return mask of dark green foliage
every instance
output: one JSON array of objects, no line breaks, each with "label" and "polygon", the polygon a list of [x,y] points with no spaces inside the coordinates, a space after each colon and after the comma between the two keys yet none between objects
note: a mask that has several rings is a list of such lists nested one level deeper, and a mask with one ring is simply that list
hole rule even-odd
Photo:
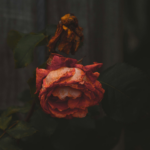
[{"label": "dark green foliage", "polygon": [[50,117],[50,115],[46,114],[44,114],[46,113],[41,110],[43,109],[39,109],[35,111],[31,118],[30,125],[31,125],[38,130],[38,133],[39,131],[41,135],[45,135],[50,136],[53,134],[56,129],[57,125],[57,123],[54,118]]},{"label": "dark green foliage", "polygon": [[9,32],[7,36],[7,43],[12,50],[14,50],[14,49],[19,41],[25,34],[22,33],[14,30],[13,30],[9,31]]},{"label": "dark green foliage", "polygon": [[58,128],[52,137],[52,141],[51,143],[54,147],[57,150],[75,150],[77,149],[82,150],[84,149],[89,150],[93,149],[95,150],[99,149],[106,150],[111,150],[116,144],[117,143],[120,136],[122,126],[116,122],[107,117],[96,121],[91,119],[91,118],[87,116],[84,118],[75,118],[68,121],[69,120],[65,120],[61,119],[59,122],[59,124]]},{"label": "dark green foliage", "polygon": [[[146,122],[140,127],[139,124],[135,124],[136,132],[130,132],[128,125],[134,124],[140,117],[149,112],[149,86],[149,82],[146,75],[138,69],[124,63],[120,63],[113,66],[101,73],[99,80],[100,80],[105,91],[104,97],[101,104],[107,116],[102,118],[99,117],[101,112],[99,106],[95,106],[88,108],[88,113],[86,117],[82,118],[74,118],[70,120],[57,118],[53,118],[48,114],[47,114],[41,109],[38,98],[38,94],[35,95],[36,87],[36,70],[34,71],[33,76],[28,81],[29,89],[27,89],[18,95],[18,100],[25,103],[23,107],[14,106],[10,107],[1,113],[0,120],[0,150],[34,150],[32,149],[41,150],[48,150],[46,149],[55,150],[92,150],[90,149],[99,150],[110,150],[117,144],[123,127],[122,122],[125,126],[125,141],[127,144],[132,142],[132,149],[138,142],[144,147],[145,144],[144,139],[148,141],[150,138],[138,138],[144,136],[146,132],[150,133],[148,128],[145,128]],[[42,32],[25,34],[12,30],[8,33],[7,42],[9,46],[13,51],[16,69],[28,66],[33,61],[33,51],[36,46],[47,45],[50,39],[55,33],[56,29],[56,25],[48,25]],[[33,100],[36,100],[36,105],[32,115],[28,123],[20,120],[19,122],[17,114],[25,113],[24,119],[27,113],[30,111]],[[46,62],[40,66],[37,68],[46,68]],[[16,147],[16,142],[19,138],[19,148]],[[134,138],[133,142],[130,137]],[[94,119],[96,115],[98,119]],[[146,130],[138,130],[142,128]],[[130,150],[130,146],[126,148]],[[79,45],[82,46],[83,42]]]},{"label": "dark green foliage", "polygon": [[148,101],[149,97],[148,90],[149,92],[149,87],[147,78],[145,74],[138,69],[124,63],[120,63],[122,64],[117,64],[111,67],[102,73],[101,72],[100,79],[99,79],[102,84],[105,91],[104,97],[102,101],[102,106],[104,110],[109,116],[115,120],[123,122],[133,122],[135,121],[144,113],[146,104]]},{"label": "dark green foliage", "polygon": [[32,127],[29,126],[26,122],[20,121],[16,126],[12,128],[7,130],[6,132],[10,135],[16,139],[24,138],[25,137],[30,136],[35,133],[36,133],[37,130]]},{"label": "dark green foliage", "polygon": [[17,44],[14,50],[14,54],[15,66],[17,68],[19,68],[27,66],[32,62],[33,58],[33,50],[39,43],[40,42],[45,38],[44,34],[40,33],[42,34],[28,34],[22,37]]},{"label": "dark green foliage", "polygon": [[3,116],[1,117],[0,118],[0,129],[5,130],[8,126],[12,118],[12,116],[8,117]]},{"label": "dark green foliage", "polygon": [[18,100],[23,102],[27,102],[33,99],[31,96],[30,91],[31,90],[27,89],[23,91],[24,92],[19,93],[18,98]]},{"label": "dark green foliage", "polygon": [[42,150],[51,149],[53,150],[51,143],[51,137],[54,133],[58,125],[57,121],[49,115],[44,113],[41,109],[39,109],[35,111],[30,120],[30,125],[34,127],[37,131],[34,135],[30,137],[24,138],[20,141],[20,148],[21,146],[23,150],[27,150],[26,149],[30,150],[34,149],[39,150],[44,149]]},{"label": "dark green foliage", "polygon": [[6,117],[12,114],[19,112],[23,113],[27,113],[30,109],[31,105],[27,103],[28,104],[26,104],[22,107],[16,106],[12,106],[5,110],[1,115],[2,116],[6,116]]},{"label": "dark green foliage", "polygon": [[7,43],[9,46],[13,51],[15,63],[15,67],[18,68],[20,68],[28,66],[33,60],[33,51],[36,46],[47,45],[49,41],[50,37],[52,37],[55,33],[56,29],[56,25],[49,25],[42,31],[38,33],[32,33],[26,34],[18,32],[19,31],[11,30],[8,34],[7,39]]},{"label": "dark green foliage", "polygon": [[19,148],[18,147],[12,138],[8,137],[6,137],[1,139],[0,140],[0,150],[22,150]]}]

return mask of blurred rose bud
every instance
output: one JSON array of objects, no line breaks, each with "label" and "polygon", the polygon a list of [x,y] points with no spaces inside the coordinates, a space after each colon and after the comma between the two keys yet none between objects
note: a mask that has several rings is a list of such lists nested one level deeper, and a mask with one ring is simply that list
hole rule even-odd
[{"label": "blurred rose bud", "polygon": [[76,17],[72,14],[67,14],[63,16],[59,22],[59,25],[58,23],[57,28],[55,34],[50,40],[48,44],[48,47],[50,52],[54,52],[55,49],[58,44],[58,50],[67,53],[65,54],[69,54],[71,51],[71,54],[74,54],[77,50],[81,42],[83,42],[83,32],[82,34],[83,29],[78,25],[78,21]]}]

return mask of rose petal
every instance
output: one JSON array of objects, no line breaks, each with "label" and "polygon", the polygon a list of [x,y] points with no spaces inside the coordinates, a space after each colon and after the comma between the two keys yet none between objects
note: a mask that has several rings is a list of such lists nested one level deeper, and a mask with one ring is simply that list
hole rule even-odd
[{"label": "rose petal", "polygon": [[87,107],[85,110],[79,110],[72,115],[74,117],[82,118],[85,117],[88,112],[88,111]]},{"label": "rose petal", "polygon": [[63,111],[67,109],[68,107],[67,101],[63,101],[62,103],[62,101],[56,102],[52,100],[48,100],[48,103],[51,107],[53,109],[57,108],[59,111]]},{"label": "rose petal", "polygon": [[68,101],[68,107],[72,109],[77,108],[78,103],[81,101],[81,98],[79,98],[75,99],[75,100],[70,98]]},{"label": "rose petal", "polygon": [[94,100],[95,98],[95,94],[89,90],[87,89],[85,90],[84,91],[85,96],[89,98],[90,100]]},{"label": "rose petal", "polygon": [[47,46],[49,49],[49,51],[52,51],[54,48],[56,44],[59,39],[61,34],[63,31],[62,23],[61,25],[60,22],[57,26],[57,28],[55,34],[50,40]]},{"label": "rose petal", "polygon": [[65,80],[63,79],[68,78],[74,75],[75,71],[75,69],[73,68],[63,67],[59,69],[54,71],[49,72],[49,73],[43,81],[43,87],[45,87],[45,88],[53,86],[54,83],[60,81],[61,80]]},{"label": "rose petal", "polygon": [[46,99],[45,101],[45,95],[43,94],[40,99],[40,104],[42,108],[44,111],[45,112],[48,114],[52,113],[50,112],[49,109]]},{"label": "rose petal", "polygon": [[56,109],[52,109],[50,105],[49,104],[49,108],[50,112],[56,117],[61,118],[67,117],[65,116],[70,115],[78,111],[78,109],[68,109],[60,112],[60,111]]},{"label": "rose petal", "polygon": [[89,65],[84,66],[80,64],[76,64],[75,67],[79,68],[86,72],[94,72],[98,69],[102,67],[103,63],[99,63],[95,62],[93,63],[95,64]]},{"label": "rose petal", "polygon": [[49,72],[49,70],[36,68],[36,90],[35,94],[39,92],[42,86],[43,80],[47,75]]},{"label": "rose petal", "polygon": [[52,60],[51,63],[50,67],[49,68],[50,71],[60,69],[58,68],[65,67],[74,67],[77,62],[77,60],[72,58],[68,58],[58,55],[54,55]]},{"label": "rose petal", "polygon": [[81,91],[80,91],[76,89],[74,89],[70,87],[66,86],[67,87],[59,87],[54,90],[52,94],[54,95],[52,96],[56,96],[60,99],[62,100],[65,99],[68,95],[68,97],[72,97],[73,99],[77,99],[76,98],[81,96]]},{"label": "rose petal", "polygon": [[77,106],[77,108],[84,109],[87,107],[89,107],[91,103],[91,101],[88,97],[84,96],[79,102]]},{"label": "rose petal", "polygon": [[100,100],[100,102],[103,98],[105,91],[102,87],[102,84],[98,81],[97,80],[94,84],[96,90],[95,91],[98,96]]},{"label": "rose petal", "polygon": [[83,81],[83,76],[84,78],[85,74],[81,69],[75,68],[75,72],[74,75],[69,78],[65,78],[67,79],[61,81],[60,83],[59,81],[59,84],[64,86],[65,84],[67,86],[68,85],[76,83],[79,83]]}]

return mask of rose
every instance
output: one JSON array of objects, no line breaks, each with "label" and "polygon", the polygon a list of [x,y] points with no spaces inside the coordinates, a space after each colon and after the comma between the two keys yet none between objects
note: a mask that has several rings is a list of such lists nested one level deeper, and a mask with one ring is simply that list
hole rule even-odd
[{"label": "rose", "polygon": [[54,52],[55,50],[55,48],[58,44],[58,50],[67,53],[65,54],[69,54],[71,51],[71,54],[75,54],[75,53],[79,47],[79,46],[83,41],[83,28],[82,28],[78,25],[78,21],[76,17],[72,14],[67,14],[62,17],[57,26],[57,28],[55,34],[50,40],[47,46],[48,46],[50,52]]},{"label": "rose", "polygon": [[84,66],[81,64],[77,64],[77,60],[75,59],[70,58],[66,58],[58,54],[52,54],[48,61],[46,69],[42,69],[36,68],[36,93],[40,92],[39,93],[38,97],[39,97],[41,107],[46,113],[51,115],[53,117],[62,118],[66,118],[70,119],[74,117],[76,117],[80,118],[85,117],[88,112],[87,108],[91,106],[98,105],[101,101],[103,97],[105,90],[103,89],[101,83],[96,79],[100,76],[98,72],[93,72],[95,71],[102,66],[102,63],[95,63],[91,65]]}]

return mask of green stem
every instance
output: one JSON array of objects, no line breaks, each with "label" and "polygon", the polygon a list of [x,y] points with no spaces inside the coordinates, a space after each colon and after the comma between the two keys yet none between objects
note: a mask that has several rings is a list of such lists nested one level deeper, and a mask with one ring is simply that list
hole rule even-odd
[{"label": "green stem", "polygon": [[[19,121],[18,120],[13,124],[7,129],[10,129],[18,123]],[[1,139],[3,136],[4,134],[5,136],[6,130],[4,130],[4,131],[0,137]]]}]

